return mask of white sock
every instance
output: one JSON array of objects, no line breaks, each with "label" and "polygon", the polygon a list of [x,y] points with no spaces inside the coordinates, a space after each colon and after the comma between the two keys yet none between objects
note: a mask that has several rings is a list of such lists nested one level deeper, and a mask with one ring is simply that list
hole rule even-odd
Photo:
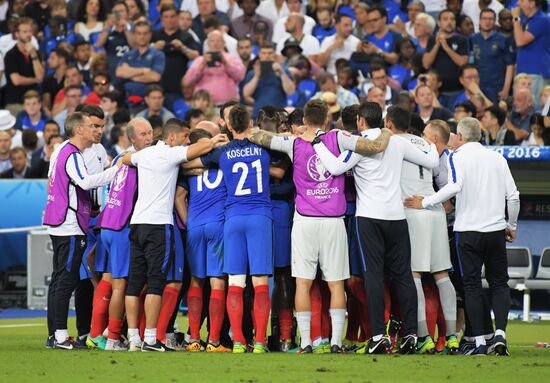
[{"label": "white sock", "polygon": [[57,342],[60,343],[64,342],[69,336],[68,331],[68,329],[63,329],[59,330],[56,330],[55,333],[55,337]]},{"label": "white sock", "polygon": [[445,277],[441,279],[436,281],[437,286],[439,291],[440,301],[445,319],[446,323],[446,336],[454,335],[456,327],[457,308],[456,301],[456,292],[454,287],[448,277]]},{"label": "white sock", "polygon": [[300,345],[302,349],[308,346],[311,346],[311,317],[312,315],[310,310],[305,312],[296,312],[296,318],[299,331],[300,331],[301,341]]},{"label": "white sock", "polygon": [[80,340],[86,339],[89,335],[89,333],[84,335],[78,336],[79,341]]},{"label": "white sock", "polygon": [[426,306],[424,293],[422,285],[422,282],[420,278],[414,278],[414,281],[417,293],[418,301],[417,319],[418,325],[417,333],[419,337],[425,337],[429,335],[427,326],[426,313]]},{"label": "white sock", "polygon": [[141,339],[139,333],[139,329],[135,328],[128,328],[128,337],[131,342],[140,343],[141,341]]},{"label": "white sock", "polygon": [[482,335],[480,336],[476,336],[475,339],[476,343],[476,347],[478,347],[482,345],[486,345],[485,337]]},{"label": "white sock", "polygon": [[323,339],[322,337],[318,337],[314,339],[312,343],[313,347],[317,347],[317,346],[321,345],[322,341],[323,343]]},{"label": "white sock", "polygon": [[346,309],[329,309],[331,320],[332,329],[331,346],[334,345],[341,347],[342,343],[342,339],[343,331],[345,323]]},{"label": "white sock", "polygon": [[506,338],[505,331],[503,330],[497,329],[495,332],[495,336],[500,336],[498,335],[502,336],[505,340]]},{"label": "white sock", "polygon": [[152,345],[154,345],[156,342],[157,341],[156,336],[156,328],[147,329],[146,327],[144,335],[144,340],[147,344]]}]

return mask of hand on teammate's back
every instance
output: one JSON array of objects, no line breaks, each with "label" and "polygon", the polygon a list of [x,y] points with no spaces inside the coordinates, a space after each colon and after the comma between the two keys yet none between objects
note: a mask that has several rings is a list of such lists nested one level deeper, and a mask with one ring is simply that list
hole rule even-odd
[{"label": "hand on teammate's back", "polygon": [[405,199],[404,202],[405,207],[409,208],[422,209],[423,209],[422,202],[424,197],[420,196],[413,196]]}]

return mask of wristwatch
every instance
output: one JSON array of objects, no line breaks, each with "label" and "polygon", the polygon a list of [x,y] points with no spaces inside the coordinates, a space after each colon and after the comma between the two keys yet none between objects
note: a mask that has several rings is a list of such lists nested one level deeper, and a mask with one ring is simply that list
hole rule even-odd
[{"label": "wristwatch", "polygon": [[519,17],[514,17],[513,20],[513,22],[517,22],[521,20],[520,19]]},{"label": "wristwatch", "polygon": [[319,135],[315,137],[311,142],[312,146],[313,146],[322,142],[321,140],[321,136],[323,135]]}]

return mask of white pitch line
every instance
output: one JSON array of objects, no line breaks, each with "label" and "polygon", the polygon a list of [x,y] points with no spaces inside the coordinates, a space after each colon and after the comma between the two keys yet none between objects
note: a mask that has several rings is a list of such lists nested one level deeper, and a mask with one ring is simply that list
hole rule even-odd
[{"label": "white pitch line", "polygon": [[0,328],[10,328],[27,327],[35,327],[44,326],[44,324],[14,324],[10,325],[0,325]]}]

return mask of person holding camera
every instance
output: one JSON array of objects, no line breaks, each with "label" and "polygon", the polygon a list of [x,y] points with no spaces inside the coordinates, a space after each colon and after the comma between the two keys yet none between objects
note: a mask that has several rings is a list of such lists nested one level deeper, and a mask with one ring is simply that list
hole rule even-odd
[{"label": "person holding camera", "polygon": [[247,105],[253,105],[253,118],[256,118],[261,108],[267,105],[271,105],[278,108],[284,108],[286,105],[286,98],[295,92],[296,86],[288,69],[284,64],[275,61],[276,53],[273,43],[265,42],[260,45],[259,56],[253,66],[253,70],[248,72],[244,81],[243,94],[244,99]]},{"label": "person holding camera", "polygon": [[193,38],[190,34],[179,30],[177,8],[172,4],[164,4],[160,10],[160,16],[162,28],[154,31],[152,37],[153,46],[164,53],[166,58],[165,70],[161,76],[161,85],[164,90],[164,107],[171,108],[175,100],[179,98],[181,94],[181,79],[185,74],[187,70],[189,61],[198,57],[200,48]]},{"label": "person holding camera", "polygon": [[187,86],[194,86],[194,91],[204,90],[211,94],[214,105],[221,105],[231,99],[239,98],[238,84],[242,81],[245,75],[245,68],[238,56],[225,52],[225,44],[222,31],[214,30],[209,33],[207,38],[208,52],[194,60],[184,77],[184,84]]}]

